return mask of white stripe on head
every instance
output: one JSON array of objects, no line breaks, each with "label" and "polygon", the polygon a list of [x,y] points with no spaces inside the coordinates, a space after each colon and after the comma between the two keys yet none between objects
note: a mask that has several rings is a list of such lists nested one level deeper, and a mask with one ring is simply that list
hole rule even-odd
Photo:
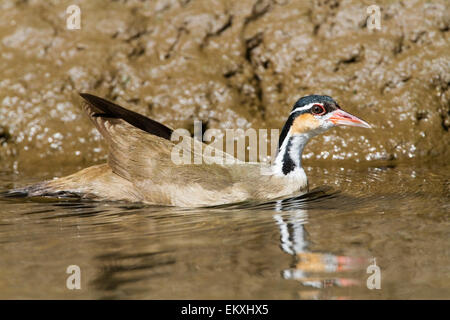
[{"label": "white stripe on head", "polygon": [[321,103],[313,102],[315,103],[311,103],[307,105],[300,107],[297,108],[293,110],[290,114],[291,115],[296,112],[302,111],[310,109],[313,105],[317,105],[316,104],[321,106],[324,107],[322,103]]}]

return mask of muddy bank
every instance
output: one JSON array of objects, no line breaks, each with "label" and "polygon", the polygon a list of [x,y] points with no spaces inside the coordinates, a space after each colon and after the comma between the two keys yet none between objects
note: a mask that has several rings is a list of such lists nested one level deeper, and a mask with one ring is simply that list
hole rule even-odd
[{"label": "muddy bank", "polygon": [[80,110],[79,92],[89,92],[105,97],[174,127],[190,127],[194,118],[200,118],[208,128],[281,128],[294,102],[301,96],[313,93],[331,95],[346,109],[375,125],[373,130],[339,128],[311,141],[305,151],[305,157],[311,159],[348,159],[360,161],[399,159],[444,159],[449,157],[450,97],[450,43],[449,39],[450,9],[448,1],[377,1],[381,8],[381,30],[368,30],[366,26],[366,9],[370,2],[358,1],[291,1],[287,0],[217,1],[109,1],[75,1],[81,7],[81,30],[67,30],[65,9],[74,1],[17,1],[7,0],[0,3],[0,158],[1,169],[32,170],[70,163],[82,166],[105,159],[106,151],[99,135]]}]

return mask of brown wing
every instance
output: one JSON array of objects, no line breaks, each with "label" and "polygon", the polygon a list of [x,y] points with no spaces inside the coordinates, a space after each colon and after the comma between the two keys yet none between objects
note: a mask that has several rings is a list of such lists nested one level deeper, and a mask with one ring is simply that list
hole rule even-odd
[{"label": "brown wing", "polygon": [[[80,94],[87,102],[84,107],[91,120],[107,142],[109,147],[108,163],[113,171],[121,177],[138,184],[143,181],[150,183],[161,184],[168,181],[173,184],[186,184],[188,181],[221,188],[232,183],[228,170],[219,165],[201,165],[187,164],[175,165],[171,158],[171,151],[175,144],[170,139],[173,130],[162,124],[137,113],[133,112],[101,98],[88,94]],[[185,137],[195,143],[202,143],[190,137]],[[221,156],[225,153],[217,151],[214,156]],[[192,160],[195,148],[186,151],[191,153]]]},{"label": "brown wing", "polygon": [[85,93],[81,93],[80,96],[88,102],[92,113],[89,115],[92,117],[98,117],[112,119],[121,119],[134,126],[146,132],[168,140],[169,140],[173,131],[172,129],[156,121],[146,117],[140,114],[124,108],[109,101],[93,95]]},{"label": "brown wing", "polygon": [[136,179],[135,174],[145,174],[144,169],[148,170],[154,166],[152,159],[163,160],[170,160],[170,149],[174,144],[169,140],[173,130],[162,124],[130,110],[124,108],[106,100],[92,95],[91,94],[80,94],[87,103],[83,106],[90,119],[105,139],[109,148],[108,163],[113,171],[120,176],[128,180],[132,181]]}]

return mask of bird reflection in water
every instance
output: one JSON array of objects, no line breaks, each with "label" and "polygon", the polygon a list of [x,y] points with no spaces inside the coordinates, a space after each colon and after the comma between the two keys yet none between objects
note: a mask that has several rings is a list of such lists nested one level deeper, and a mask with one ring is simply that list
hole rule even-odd
[{"label": "bird reflection in water", "polygon": [[[281,200],[277,202],[275,210],[279,212],[273,216],[280,230],[280,245],[282,250],[293,257],[292,267],[281,271],[282,277],[288,280],[298,280],[303,286],[315,288],[312,290],[303,290],[299,293],[301,298],[310,299],[316,299],[321,298],[322,293],[322,289],[331,287],[348,288],[348,287],[361,286],[361,281],[344,275],[348,272],[360,270],[367,264],[365,258],[335,255],[331,253],[327,253],[313,252],[308,249],[308,235],[305,228],[308,218],[307,210],[295,208],[291,205],[285,206],[285,200]],[[296,202],[301,199],[297,199],[293,200]],[[345,297],[336,297],[338,298],[345,299]],[[304,203],[303,196],[301,201]]]}]

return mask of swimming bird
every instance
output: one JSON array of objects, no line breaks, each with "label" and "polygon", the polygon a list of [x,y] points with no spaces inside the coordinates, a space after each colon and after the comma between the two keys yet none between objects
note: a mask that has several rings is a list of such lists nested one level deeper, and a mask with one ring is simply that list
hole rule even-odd
[{"label": "swimming bird", "polygon": [[[101,98],[87,93],[81,93],[81,97],[85,100],[84,108],[90,119],[107,142],[109,151],[107,163],[91,166],[71,175],[53,180],[42,182],[14,191],[29,196],[74,197],[85,199],[139,202],[151,204],[188,207],[209,206],[252,200],[269,200],[291,195],[298,195],[307,191],[308,183],[301,159],[303,149],[311,138],[333,127],[343,125],[370,128],[369,124],[343,110],[333,98],[323,95],[311,95],[300,98],[294,105],[280,134],[277,154],[274,163],[265,171],[261,169],[261,164],[241,161],[218,163],[210,160],[214,157],[221,156],[234,157],[216,149],[214,156],[202,154],[203,160],[201,164],[183,163],[175,164],[170,155],[177,143],[171,140],[174,130],[160,123]],[[205,144],[189,136],[193,144]],[[188,152],[195,153],[195,148]]]}]

